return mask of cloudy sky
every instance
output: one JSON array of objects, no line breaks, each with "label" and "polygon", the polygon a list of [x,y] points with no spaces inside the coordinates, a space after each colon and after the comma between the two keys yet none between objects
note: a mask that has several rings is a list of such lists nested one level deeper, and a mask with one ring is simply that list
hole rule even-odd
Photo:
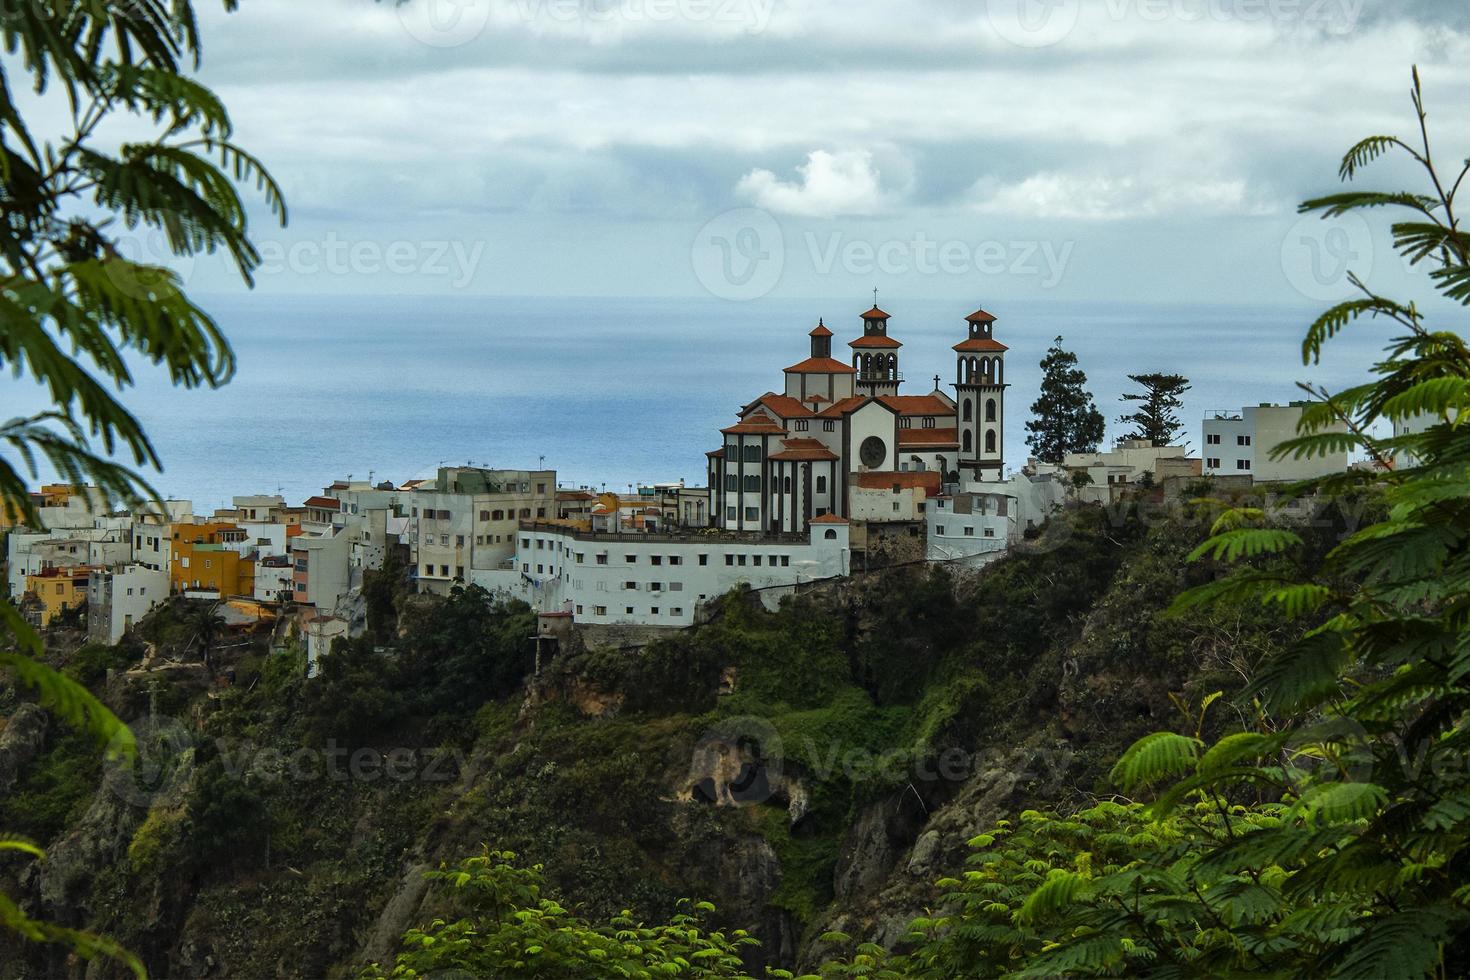
[{"label": "cloudy sky", "polygon": [[[1470,35],[1465,4],[1451,0],[520,0],[248,0],[231,16],[207,2],[204,78],[227,99],[242,143],[263,157],[286,188],[293,215],[287,231],[256,225],[266,259],[261,290],[363,293],[770,297],[851,295],[872,288],[942,297],[1300,303],[1329,299],[1346,264],[1384,281],[1406,274],[1368,225],[1301,222],[1294,204],[1335,187],[1337,158],[1360,135],[1410,132],[1409,66],[1418,63],[1447,162],[1470,153]],[[225,268],[208,259],[190,271],[196,290],[230,290]],[[1368,177],[1387,184],[1404,174],[1390,165]]]}]

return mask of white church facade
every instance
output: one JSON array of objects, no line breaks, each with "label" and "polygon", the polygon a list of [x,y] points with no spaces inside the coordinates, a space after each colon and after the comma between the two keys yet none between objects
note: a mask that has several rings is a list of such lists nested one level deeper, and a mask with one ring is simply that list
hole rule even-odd
[{"label": "white church facade", "polygon": [[850,362],[832,357],[832,333],[821,320],[809,334],[809,357],[786,368],[781,392],[768,391],[741,408],[736,423],[721,430],[723,446],[707,454],[712,523],[726,530],[804,534],[813,520],[826,516],[853,517],[853,494],[860,484],[871,486],[885,474],[934,473],[933,485],[999,478],[1003,470],[1004,346],[992,336],[995,317],[981,309],[965,318],[966,334],[953,348],[957,360],[953,397],[939,388],[918,396],[901,394],[900,341],[889,335],[889,314],[875,306],[862,315],[862,334],[849,342]]}]

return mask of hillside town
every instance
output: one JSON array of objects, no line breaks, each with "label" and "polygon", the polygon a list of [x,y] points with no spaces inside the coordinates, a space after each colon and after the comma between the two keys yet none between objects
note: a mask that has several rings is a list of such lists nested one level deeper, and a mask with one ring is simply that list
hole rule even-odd
[{"label": "hillside town", "polygon": [[707,487],[651,482],[624,494],[562,484],[555,470],[441,466],[434,478],[376,482],[338,479],[296,505],[277,494],[244,494],[206,515],[184,500],[116,513],[96,488],[46,484],[33,495],[40,527],[8,524],[6,552],[8,588],[31,624],[45,629],[62,616],[82,616],[91,641],[112,644],[169,596],[213,600],[228,619],[297,623],[313,664],[337,637],[355,636],[365,628],[364,576],[395,560],[418,592],[445,594],[463,584],[526,602],[559,629],[647,631],[688,627],[698,621],[703,605],[737,587],[749,587],[769,606],[805,587],[896,564],[936,562],[974,568],[993,561],[1037,533],[1050,514],[1070,501],[1108,504],[1140,494],[1164,495],[1206,481],[1233,489],[1313,478],[1353,466],[1347,455],[1272,460],[1269,449],[1294,434],[1303,403],[1210,411],[1200,424],[1201,453],[1131,438],[1103,451],[1067,453],[1059,464],[1030,459],[1018,469],[1008,468],[1004,440],[1007,347],[997,335],[996,317],[982,309],[965,316],[954,332],[954,382],[923,392],[905,391],[900,341],[889,332],[890,315],[876,306],[865,312],[845,359],[833,357],[833,331],[821,320],[804,336],[805,356],[783,369],[781,383],[744,404],[707,455]]}]

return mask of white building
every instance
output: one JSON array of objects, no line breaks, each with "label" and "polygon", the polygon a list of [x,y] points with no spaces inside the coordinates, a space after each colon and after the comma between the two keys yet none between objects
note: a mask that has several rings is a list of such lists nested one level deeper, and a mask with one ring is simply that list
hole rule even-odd
[{"label": "white building", "polygon": [[972,566],[983,565],[1000,557],[1023,538],[1026,532],[1039,527],[1062,505],[1067,493],[1064,474],[1055,471],[1036,476],[1017,474],[1004,481],[969,481],[932,500],[926,514],[926,556],[928,560]]},{"label": "white building", "polygon": [[268,558],[256,563],[252,597],[257,600],[272,602],[281,601],[283,596],[291,596],[294,592],[294,566],[292,558],[288,557]]},{"label": "white building", "polygon": [[169,573],[164,570],[149,568],[139,564],[129,564],[92,572],[89,579],[87,621],[89,641],[115,645],[129,629],[169,595]]},{"label": "white building", "polygon": [[1066,453],[1061,467],[1072,472],[1086,472],[1094,487],[1134,486],[1144,482],[1160,483],[1165,477],[1179,475],[1200,475],[1199,458],[1190,458],[1186,449],[1181,446],[1155,446],[1150,440],[1121,440],[1111,450],[1089,453]]},{"label": "white building", "polygon": [[454,583],[471,581],[472,573],[507,569],[516,551],[516,533],[521,522],[554,518],[556,510],[556,471],[491,470],[466,467],[441,468],[432,487],[419,488],[411,494],[410,518],[416,522],[417,536],[413,553],[420,590],[447,593]]},{"label": "white building", "polygon": [[685,627],[693,624],[698,606],[744,584],[757,591],[770,609],[802,584],[845,576],[849,573],[849,525],[845,519],[828,515],[814,519],[803,535],[692,533],[597,534],[555,525],[526,524],[520,528],[516,569],[476,574],[474,581],[489,590],[526,600],[540,612],[571,610],[578,625],[621,625]]},{"label": "white building", "polygon": [[[1294,402],[1286,405],[1265,403],[1239,410],[1215,410],[1207,413],[1203,423],[1202,471],[1205,476],[1251,476],[1255,482],[1297,481],[1346,472],[1352,460],[1347,450],[1320,456],[1271,460],[1270,453],[1277,445],[1298,435],[1297,428],[1305,403]],[[1347,431],[1345,426],[1339,424],[1328,431]]]}]

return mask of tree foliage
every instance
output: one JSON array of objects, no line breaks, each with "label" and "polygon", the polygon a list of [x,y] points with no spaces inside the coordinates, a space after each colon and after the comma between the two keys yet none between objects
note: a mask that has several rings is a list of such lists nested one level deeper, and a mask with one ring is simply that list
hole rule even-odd
[{"label": "tree foliage", "polygon": [[[246,209],[236,184],[252,185],[282,222],[286,213],[280,190],[258,160],[234,142],[230,118],[218,97],[185,73],[201,54],[198,26],[191,0],[32,0],[0,4],[0,39],[19,70],[0,74],[0,364],[42,386],[51,408],[0,426],[0,506],[14,520],[39,528],[41,517],[26,488],[45,462],[68,485],[95,485],[109,502],[160,500],[136,468],[159,468],[160,460],[137,418],[123,404],[118,393],[134,381],[128,357],[165,370],[173,383],[188,388],[223,385],[233,373],[233,354],[213,320],[185,294],[181,277],[166,265],[130,256],[130,240],[157,238],[159,258],[225,252],[248,283],[259,258],[248,236]],[[41,643],[8,602],[0,605],[14,648],[0,652],[0,663],[22,684],[38,691],[53,711],[126,757],[135,751],[131,733],[81,685],[37,661]],[[29,920],[0,896],[0,922],[34,940],[65,942],[82,956],[106,955],[122,959],[138,973],[142,969],[113,944]],[[68,120],[58,135],[36,132],[10,86],[28,81],[35,115]],[[131,130],[148,136],[111,146],[105,133]]]},{"label": "tree foliage", "polygon": [[667,977],[706,978],[745,976],[739,950],[756,942],[741,929],[728,933],[705,929],[704,919],[716,910],[709,903],[691,903],[666,923],[650,925],[637,920],[627,911],[604,922],[589,922],[547,895],[540,866],[518,867],[515,853],[487,850],[482,854],[427,874],[430,879],[448,888],[460,919],[440,918],[406,933],[391,972],[375,964],[363,972],[363,980],[407,980],[464,971],[466,975],[535,980],[601,980],[608,977],[645,978]]},{"label": "tree foliage", "polygon": [[1062,338],[1058,336],[1041,361],[1042,377],[1039,396],[1031,407],[1032,418],[1026,422],[1027,442],[1038,459],[1060,465],[1066,453],[1095,451],[1103,438],[1105,421],[1086,388],[1086,375],[1077,365],[1077,355],[1062,348]]},{"label": "tree foliage", "polygon": [[1123,402],[1137,403],[1135,410],[1120,417],[1118,423],[1130,426],[1124,440],[1147,440],[1157,446],[1171,445],[1185,426],[1177,414],[1182,405],[1181,395],[1190,388],[1189,380],[1179,375],[1159,373],[1129,375],[1130,380],[1141,387],[1143,391],[1126,393],[1121,396]]}]

